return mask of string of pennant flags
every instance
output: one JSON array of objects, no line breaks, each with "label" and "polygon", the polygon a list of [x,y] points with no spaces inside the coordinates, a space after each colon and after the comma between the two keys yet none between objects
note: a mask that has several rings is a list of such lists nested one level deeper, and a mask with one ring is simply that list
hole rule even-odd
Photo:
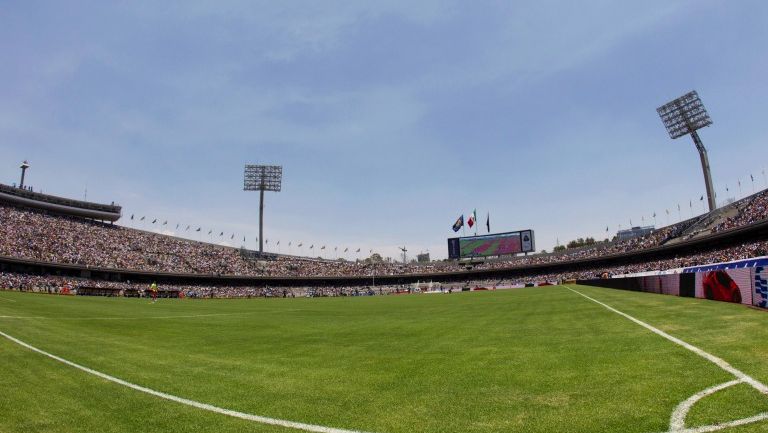
[{"label": "string of pennant flags", "polygon": [[[240,236],[233,233],[228,233],[220,230],[217,236],[215,232],[219,230],[209,229],[206,235],[210,237],[216,236],[224,239],[229,238],[229,240],[240,239]],[[176,223],[174,230],[180,230],[183,226],[183,232],[191,232],[203,234],[204,230],[202,226],[195,227],[189,224],[185,225],[181,223]],[[168,220],[164,220],[161,224],[159,219],[154,218],[148,223],[160,227],[164,227],[168,226]],[[327,245],[320,245],[316,248],[314,244],[311,244],[308,249],[311,251],[324,251],[328,249]],[[294,245],[301,250],[304,246],[304,242],[300,241],[296,243],[288,240],[287,245],[290,249]],[[348,247],[344,247],[341,253],[346,253],[353,252],[357,254],[361,252],[362,248],[355,249]],[[136,214],[131,214],[130,221],[144,222],[148,220],[146,216],[142,216],[136,219]],[[250,240],[246,235],[242,235],[242,242],[246,243]],[[281,240],[272,243],[278,248],[281,244]],[[336,246],[332,249],[338,253],[340,247]],[[269,239],[265,238],[264,243],[269,246]],[[254,237],[254,242],[258,242],[260,238]],[[373,249],[369,249],[369,253],[373,254]]]},{"label": "string of pennant flags", "polygon": [[[462,230],[466,235],[466,228],[474,229],[474,235],[478,235],[478,223],[477,210],[475,208],[470,212],[459,216],[451,227],[454,233]],[[737,179],[738,195],[735,197],[727,197],[727,200],[733,201],[758,192],[755,187],[755,176],[750,173],[749,177],[751,184],[751,192],[743,193],[741,179]],[[490,214],[489,211],[486,215],[485,227],[488,234],[491,232],[490,221]],[[683,213],[681,203],[677,203],[678,222],[683,220]],[[762,168],[761,172],[764,184],[764,188],[768,188],[768,176],[766,176],[766,170]],[[706,212],[705,204],[706,206],[705,196],[701,195],[697,201],[702,205],[702,213]],[[657,212],[653,211],[648,220],[648,224],[652,220],[655,227],[657,224]],[[667,225],[671,224],[670,220],[671,210],[667,207],[664,211]],[[694,218],[694,201],[692,198],[689,202],[690,217]],[[725,188],[726,196],[732,192],[726,183]],[[629,228],[635,227],[634,221],[630,217],[629,222]],[[646,225],[646,217],[641,215],[641,224]],[[605,229],[605,233],[611,232],[608,224]],[[622,231],[622,224],[618,224],[618,231]]]},{"label": "string of pennant flags", "polygon": [[[733,192],[728,183],[724,183],[725,199],[718,203],[718,207],[720,207],[754,194],[768,188],[768,177],[765,169],[761,169],[760,173],[763,179],[763,188],[759,189],[759,184],[755,186],[756,178],[751,172],[749,175],[749,182],[751,187],[745,191],[741,179],[737,179],[735,183],[737,188]],[[702,194],[698,199],[689,199],[688,208],[686,213],[684,203],[677,203],[674,207],[664,209],[664,213],[666,221],[664,225],[668,225],[682,221],[687,218],[692,218],[696,216],[697,201],[701,207],[701,214],[708,213],[706,196]],[[653,210],[651,217],[655,227],[657,224],[657,212]],[[630,217],[628,229],[636,226]],[[674,217],[675,208],[677,212],[677,221],[671,221]],[[641,223],[646,223],[645,216],[641,216]],[[605,233],[610,232],[610,226],[606,226]],[[622,224],[618,224],[618,231],[622,231]]]},{"label": "string of pennant flags", "polygon": [[[481,223],[478,217],[477,208],[465,214],[460,214],[451,227],[454,233],[462,230],[465,235],[467,230],[474,231],[474,235],[478,235],[481,229]],[[732,191],[731,184],[725,184],[724,189],[727,200],[733,201],[756,193],[755,176],[750,173],[749,178],[751,188],[745,193],[741,179],[736,180],[736,191]],[[182,229],[186,233],[191,231],[202,236],[205,232],[202,226],[195,226],[191,224],[184,224],[177,222],[174,226],[174,230],[178,231]],[[690,218],[694,218],[694,204],[697,200],[701,205],[702,214],[706,212],[706,203],[704,195],[700,195],[698,200],[690,199],[688,205]],[[241,239],[235,232],[226,233],[220,230],[208,229],[207,236],[213,237],[218,230],[218,238],[225,239],[227,233],[229,240]],[[646,216],[642,216],[640,221],[644,225],[653,221],[654,227],[659,222],[657,212],[653,211],[646,222]],[[667,225],[672,224],[670,220],[674,213],[675,207],[663,209]],[[150,224],[160,227],[167,227],[170,221],[152,218]],[[311,252],[327,251],[327,245],[318,245],[310,244],[308,248]],[[678,222],[683,220],[684,203],[676,203]],[[490,212],[486,212],[484,227],[487,233],[491,233]],[[131,214],[130,221],[138,221],[146,224],[149,220],[145,215],[138,218],[135,214]],[[290,248],[294,246],[300,249],[304,248],[304,242],[298,242],[288,241],[287,246]],[[764,168],[761,172],[763,178],[764,188],[768,188],[768,179]],[[351,247],[344,247],[341,251],[345,254],[353,251]],[[628,228],[635,227],[635,221],[630,217]],[[242,241],[245,245],[249,240],[248,236],[242,235]],[[273,246],[280,247],[281,240],[273,241]],[[605,230],[606,235],[611,231],[610,225],[606,225]],[[356,248],[353,253],[359,254],[363,248]],[[333,251],[338,254],[340,247],[334,246]],[[264,238],[264,243],[269,246],[269,239]],[[618,231],[622,231],[622,224],[618,224]],[[258,237],[253,237],[254,242],[258,242]],[[735,197],[727,197],[735,193]],[[369,249],[369,253],[373,253],[373,249]]]}]

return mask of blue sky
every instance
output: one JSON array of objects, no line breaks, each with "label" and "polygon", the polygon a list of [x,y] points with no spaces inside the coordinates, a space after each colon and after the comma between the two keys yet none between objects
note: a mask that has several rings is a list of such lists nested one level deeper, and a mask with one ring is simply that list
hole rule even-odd
[{"label": "blue sky", "polygon": [[677,220],[677,203],[689,217],[689,199],[698,214],[704,189],[698,157],[689,137],[670,141],[654,109],[695,88],[715,121],[700,134],[709,152],[719,202],[738,194],[737,180],[741,180],[743,194],[765,185],[767,121],[768,1],[669,1],[619,2],[607,1],[441,2],[286,1],[282,2],[0,2],[0,182],[18,182],[20,161],[29,159],[28,184],[49,193],[82,198],[87,187],[89,200],[121,203],[127,225],[131,214],[169,221],[168,233],[179,223],[248,238],[247,247],[256,246],[258,194],[242,192],[242,172],[245,162],[284,165],[283,192],[266,196],[265,236],[285,254],[288,242],[325,245],[330,257],[334,247],[377,251],[394,258],[400,245],[444,258],[454,219],[476,208],[482,221],[490,212],[492,232],[534,228],[539,250],[582,236],[605,237],[605,230],[652,222],[655,211],[658,226]]}]

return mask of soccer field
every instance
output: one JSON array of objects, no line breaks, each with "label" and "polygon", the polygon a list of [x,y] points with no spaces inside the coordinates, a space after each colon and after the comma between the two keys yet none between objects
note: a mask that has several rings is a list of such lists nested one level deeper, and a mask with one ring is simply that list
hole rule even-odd
[{"label": "soccer field", "polygon": [[768,380],[768,313],[734,304],[580,286],[554,287],[433,295],[303,299],[202,300],[160,300],[156,305],[140,299],[67,297],[0,291],[0,432],[241,432],[358,431],[379,433],[412,432],[615,432],[662,433],[684,423],[690,433],[710,431],[737,433],[768,431],[768,394],[762,393]]}]

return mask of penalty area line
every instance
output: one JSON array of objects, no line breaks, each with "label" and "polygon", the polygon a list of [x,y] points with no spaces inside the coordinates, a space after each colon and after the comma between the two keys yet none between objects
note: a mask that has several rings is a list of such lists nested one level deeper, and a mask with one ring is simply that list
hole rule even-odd
[{"label": "penalty area line", "polygon": [[111,382],[157,397],[185,405],[219,414],[263,424],[278,426],[312,432],[323,433],[367,433],[362,431],[344,429],[310,424],[250,414],[227,409],[172,395],[135,384],[81,365],[44,351],[1,331],[1,336],[23,347],[69,366]]}]

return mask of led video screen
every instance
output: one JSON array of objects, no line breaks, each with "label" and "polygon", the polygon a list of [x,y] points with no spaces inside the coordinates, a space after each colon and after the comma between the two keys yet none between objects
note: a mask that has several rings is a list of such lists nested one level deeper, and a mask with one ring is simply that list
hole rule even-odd
[{"label": "led video screen", "polygon": [[535,247],[534,234],[532,230],[526,230],[522,231],[475,236],[448,239],[449,258],[453,259],[477,257],[499,256],[516,254],[535,251]]}]

